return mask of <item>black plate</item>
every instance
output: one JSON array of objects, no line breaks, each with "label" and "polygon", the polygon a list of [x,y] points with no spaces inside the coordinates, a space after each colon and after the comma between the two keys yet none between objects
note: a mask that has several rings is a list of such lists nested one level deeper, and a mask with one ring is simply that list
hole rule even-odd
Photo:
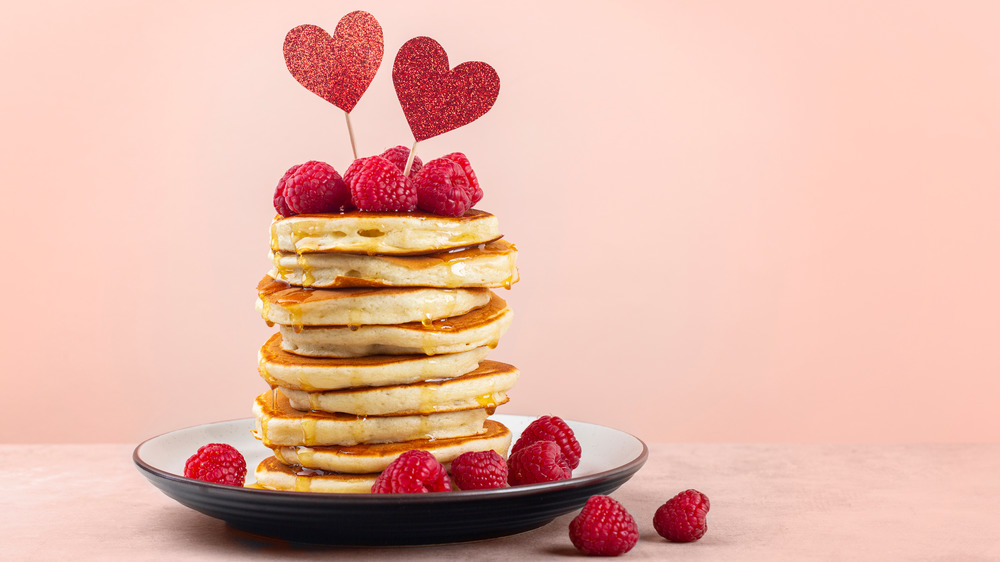
[{"label": "black plate", "polygon": [[[144,475],[165,494],[188,507],[225,521],[235,529],[296,542],[347,545],[414,545],[468,541],[509,535],[540,527],[561,515],[579,509],[592,494],[607,494],[618,488],[639,470],[649,456],[645,443],[628,433],[593,424],[568,421],[582,445],[583,456],[573,478],[564,481],[491,490],[479,490],[424,494],[332,494],[276,491],[218,485],[182,477],[184,461],[202,445],[212,442],[230,443],[248,459],[249,481],[258,462],[271,452],[251,436],[252,418],[207,424],[163,434],[143,442],[134,450],[133,460]],[[534,418],[526,416],[496,415],[491,418],[507,425],[516,437]]]}]

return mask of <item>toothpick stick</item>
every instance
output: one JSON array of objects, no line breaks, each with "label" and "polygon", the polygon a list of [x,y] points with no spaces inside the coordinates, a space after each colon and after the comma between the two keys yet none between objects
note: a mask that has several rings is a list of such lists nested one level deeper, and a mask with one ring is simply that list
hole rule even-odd
[{"label": "toothpick stick", "polygon": [[349,135],[354,158],[356,160],[358,159],[358,155],[355,142],[355,138],[350,118],[350,114],[346,111],[344,112],[345,116]]},{"label": "toothpick stick", "polygon": [[404,177],[408,176],[410,170],[412,166],[414,160],[416,148],[419,141],[415,141],[409,153],[403,172]]}]

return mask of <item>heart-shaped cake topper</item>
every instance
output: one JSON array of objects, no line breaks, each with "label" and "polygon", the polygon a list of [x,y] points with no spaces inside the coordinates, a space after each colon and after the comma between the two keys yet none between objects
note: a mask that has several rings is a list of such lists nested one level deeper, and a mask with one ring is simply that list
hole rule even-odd
[{"label": "heart-shaped cake topper", "polygon": [[417,37],[405,42],[396,55],[392,75],[398,98],[416,141],[424,140],[465,125],[484,115],[493,106],[499,91],[499,78],[495,70],[488,64],[476,61],[465,62],[450,70],[446,52],[436,41],[428,37]]},{"label": "heart-shaped cake topper", "polygon": [[285,38],[283,50],[287,67],[294,78],[306,88],[348,113],[353,109],[372,81],[380,65],[384,50],[382,28],[372,15],[363,11],[355,11],[344,16],[339,22],[332,37],[320,27],[313,25],[301,25],[290,30]]}]

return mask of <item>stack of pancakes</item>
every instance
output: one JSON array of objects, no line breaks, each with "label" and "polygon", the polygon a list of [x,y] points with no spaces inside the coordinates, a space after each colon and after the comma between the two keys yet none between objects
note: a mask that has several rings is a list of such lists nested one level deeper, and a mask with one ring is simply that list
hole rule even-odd
[{"label": "stack of pancakes", "polygon": [[496,216],[472,209],[458,218],[419,213],[356,212],[276,217],[271,228],[272,271],[259,283],[257,308],[267,323],[280,329],[260,350],[260,374],[272,388],[254,401],[255,436],[275,452],[256,468],[257,486],[271,489],[322,492],[368,492],[379,473],[400,454],[412,449],[428,450],[445,465],[465,451],[495,450],[505,457],[511,441],[509,429],[487,417],[508,400],[506,392],[515,384],[519,371],[510,365],[484,359],[510,325],[513,313],[490,288],[507,287],[517,281],[516,248],[501,238]]}]

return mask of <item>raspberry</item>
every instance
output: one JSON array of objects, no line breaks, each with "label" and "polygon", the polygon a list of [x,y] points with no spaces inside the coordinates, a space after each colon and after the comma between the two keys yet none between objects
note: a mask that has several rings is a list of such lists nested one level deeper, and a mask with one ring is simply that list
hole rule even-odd
[{"label": "raspberry", "polygon": [[607,495],[595,495],[588,499],[580,514],[571,521],[569,527],[569,536],[574,546],[587,555],[616,556],[626,553],[636,545],[639,537],[637,524],[631,514],[617,501]]},{"label": "raspberry", "polygon": [[476,452],[465,452],[451,462],[451,477],[455,485],[463,490],[501,488],[507,485],[508,469],[503,457],[493,450]]},{"label": "raspberry", "polygon": [[280,196],[283,200],[283,207],[279,202],[279,193],[275,193],[275,209],[284,216],[289,216],[282,211],[291,211],[291,214],[340,212],[350,206],[350,192],[341,176],[328,164],[317,161],[310,161],[289,169],[279,182],[277,190],[282,192]]},{"label": "raspberry", "polygon": [[449,478],[445,469],[430,452],[420,450],[411,450],[404,453],[387,466],[377,478],[372,487],[372,493],[420,493],[449,491],[451,487]]},{"label": "raspberry", "polygon": [[473,206],[482,199],[483,193],[476,176],[467,157],[462,152],[455,152],[444,156],[443,158],[452,161],[460,166],[467,177],[470,185],[472,189],[470,193],[472,204]]},{"label": "raspberry", "polygon": [[674,542],[692,542],[701,538],[707,530],[706,515],[710,507],[709,499],[704,494],[693,489],[689,489],[678,494],[657,509],[654,515],[653,524],[657,533],[668,540]]},{"label": "raspberry", "polygon": [[511,449],[512,454],[526,446],[538,441],[553,441],[558,444],[571,469],[578,468],[582,451],[581,446],[570,427],[559,417],[546,415],[537,419],[527,426]]},{"label": "raspberry", "polygon": [[[399,145],[385,150],[380,156],[388,160],[398,167],[400,171],[404,170],[406,162],[411,151],[405,146]],[[424,165],[419,156],[414,156],[410,171],[407,177],[412,180]]]},{"label": "raspberry", "polygon": [[293,171],[297,169],[298,166],[293,166],[283,175],[276,188],[273,199],[274,208],[279,215],[286,217],[296,214],[288,208],[284,198],[284,189],[286,181],[292,176]]},{"label": "raspberry", "polygon": [[373,156],[357,160],[348,169],[349,186],[354,206],[363,211],[413,211],[417,204],[417,190],[403,175],[400,169],[388,160],[379,156]]},{"label": "raspberry", "polygon": [[482,191],[467,158],[461,153],[453,153],[448,156],[429,161],[413,179],[418,195],[417,206],[424,211],[447,216],[461,216],[482,197]]},{"label": "raspberry", "polygon": [[247,471],[246,461],[240,452],[230,445],[221,443],[212,443],[203,446],[185,462],[184,477],[215,483],[236,486],[243,486]]},{"label": "raspberry", "polygon": [[367,158],[358,158],[351,163],[343,174],[343,178],[349,189],[354,177],[360,169],[362,164]]},{"label": "raspberry", "polygon": [[508,483],[513,486],[555,481],[569,479],[573,473],[561,451],[559,445],[551,441],[538,441],[511,454],[508,460]]}]

